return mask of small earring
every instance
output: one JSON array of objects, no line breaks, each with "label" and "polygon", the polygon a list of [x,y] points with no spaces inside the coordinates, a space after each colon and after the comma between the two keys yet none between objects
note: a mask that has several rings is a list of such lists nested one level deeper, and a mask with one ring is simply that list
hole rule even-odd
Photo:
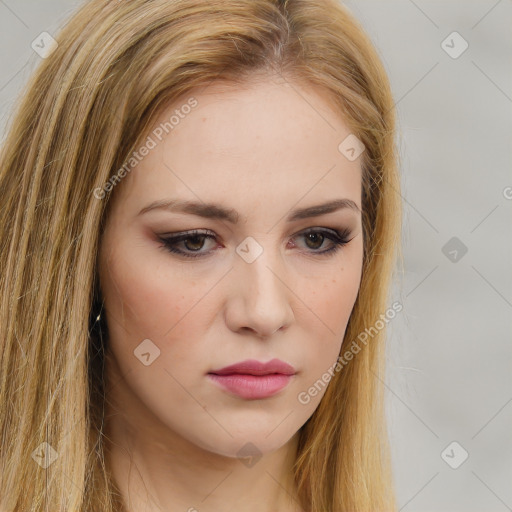
[{"label": "small earring", "polygon": [[[100,329],[101,327],[102,314],[103,308],[103,304],[101,304],[101,308],[100,308],[99,312],[96,317],[92,316],[91,319],[91,328],[94,329],[95,329],[97,325]],[[94,312],[91,314],[94,315]]]}]

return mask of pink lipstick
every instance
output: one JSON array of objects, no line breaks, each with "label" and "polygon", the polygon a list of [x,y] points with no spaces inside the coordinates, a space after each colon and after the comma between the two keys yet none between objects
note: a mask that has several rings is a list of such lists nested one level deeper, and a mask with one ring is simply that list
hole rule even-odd
[{"label": "pink lipstick", "polygon": [[246,360],[220,369],[209,371],[208,377],[222,388],[233,394],[245,399],[254,400],[267,398],[274,395],[284,388],[292,378],[296,371],[292,366],[278,359],[274,359],[266,363],[262,363],[255,360]]}]

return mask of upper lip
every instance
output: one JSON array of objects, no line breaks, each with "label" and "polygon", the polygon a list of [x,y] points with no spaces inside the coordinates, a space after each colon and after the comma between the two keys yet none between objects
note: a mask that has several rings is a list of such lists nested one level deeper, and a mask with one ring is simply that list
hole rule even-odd
[{"label": "upper lip", "polygon": [[245,360],[220,369],[210,371],[209,373],[220,375],[238,374],[259,375],[277,374],[292,375],[296,373],[294,367],[278,359],[273,359],[265,363],[260,362],[256,360]]}]

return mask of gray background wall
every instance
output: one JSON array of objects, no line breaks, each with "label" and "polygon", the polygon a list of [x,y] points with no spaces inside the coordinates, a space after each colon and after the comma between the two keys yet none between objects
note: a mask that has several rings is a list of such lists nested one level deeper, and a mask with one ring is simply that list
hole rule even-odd
[{"label": "gray background wall", "polygon": [[[345,2],[366,29],[376,45],[388,71],[397,105],[401,132],[402,194],[405,215],[403,243],[405,263],[404,276],[397,276],[390,304],[397,299],[404,308],[392,321],[389,328],[388,374],[381,381],[386,390],[398,503],[401,511],[500,512],[512,509],[512,228],[512,0],[351,0]],[[0,132],[2,138],[14,100],[40,58],[30,46],[44,30],[54,35],[58,26],[81,2],[70,0],[0,0]]]}]

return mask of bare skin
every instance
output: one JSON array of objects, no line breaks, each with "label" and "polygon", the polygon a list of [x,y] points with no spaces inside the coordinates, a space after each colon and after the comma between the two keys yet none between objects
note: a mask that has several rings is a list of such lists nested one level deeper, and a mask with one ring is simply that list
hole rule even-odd
[{"label": "bare skin", "polygon": [[[363,253],[360,158],[350,161],[337,148],[351,132],[320,91],[269,76],[242,88],[215,83],[193,94],[198,103],[117,186],[100,249],[100,278],[109,332],[107,368],[107,432],[110,438],[109,461],[129,512],[227,512],[302,512],[293,477],[299,430],[315,411],[327,387],[312,396],[306,404],[298,400],[337,360],[346,327],[359,291]],[[297,370],[283,389],[268,398],[246,399],[224,390],[209,378],[208,372],[249,358],[266,362],[277,357]],[[172,199],[217,203],[238,212],[238,223],[158,208],[139,213],[154,201]],[[357,206],[288,222],[290,211],[339,199],[350,199]],[[171,253],[160,238],[192,230],[206,231],[215,238],[189,238],[173,246],[198,258]],[[173,111],[186,102],[190,95],[163,112],[156,125],[169,119]],[[334,231],[345,232],[346,244],[337,246],[329,236]],[[262,253],[249,263],[236,248]],[[145,339],[145,356],[147,365],[134,353]],[[256,456],[244,458],[250,446]],[[303,233],[312,228],[316,236]]]}]

